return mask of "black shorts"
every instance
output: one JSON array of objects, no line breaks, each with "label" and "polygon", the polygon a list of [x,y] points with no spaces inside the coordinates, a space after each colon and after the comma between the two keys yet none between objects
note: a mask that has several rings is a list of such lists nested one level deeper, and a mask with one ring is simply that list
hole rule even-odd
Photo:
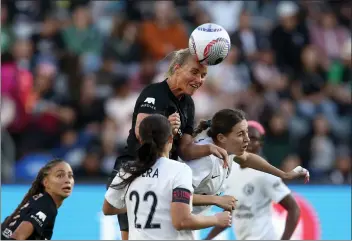
[{"label": "black shorts", "polygon": [[[115,163],[114,169],[111,174],[108,180],[108,182],[106,188],[107,189],[108,189],[116,175],[117,175],[118,171],[120,168],[121,164],[127,161],[133,160],[134,158],[128,155],[126,155],[118,157]],[[120,228],[120,231],[129,231],[127,213],[123,213],[125,214],[121,214],[117,215]]]}]

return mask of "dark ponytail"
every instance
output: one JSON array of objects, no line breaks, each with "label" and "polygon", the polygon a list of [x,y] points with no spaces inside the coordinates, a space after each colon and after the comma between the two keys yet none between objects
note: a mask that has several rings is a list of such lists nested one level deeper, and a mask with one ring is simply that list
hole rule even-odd
[{"label": "dark ponytail", "polygon": [[[154,165],[162,152],[163,152],[169,138],[172,134],[171,126],[167,118],[161,115],[157,114],[153,114],[145,118],[141,123],[139,128],[139,132],[142,144],[137,152],[137,160],[125,163],[122,167],[122,170],[119,170],[118,175],[124,180],[118,184],[114,184],[110,186],[112,188],[121,189],[129,185],[138,177],[144,173]],[[126,173],[131,174],[126,179],[122,173]]]},{"label": "dark ponytail", "polygon": [[40,169],[36,177],[27,193],[21,202],[11,215],[5,219],[3,225],[8,225],[21,209],[29,200],[33,196],[44,192],[45,190],[43,183],[44,178],[49,174],[50,170],[58,164],[62,162],[64,162],[64,160],[60,159],[54,159],[46,164],[45,166]]},{"label": "dark ponytail", "polygon": [[212,124],[211,120],[201,120],[199,124],[195,129],[193,133],[193,137],[195,137],[199,134],[205,130],[206,130],[211,127],[211,122]]},{"label": "dark ponytail", "polygon": [[239,123],[243,120],[245,120],[245,114],[242,110],[236,109],[224,109],[219,111],[215,114],[211,120],[205,121],[201,121],[197,128],[196,127],[193,134],[193,138],[194,137],[203,131],[208,129],[207,134],[210,137],[214,140],[216,139],[218,134],[223,134],[225,135],[231,132],[233,127],[234,126]]}]

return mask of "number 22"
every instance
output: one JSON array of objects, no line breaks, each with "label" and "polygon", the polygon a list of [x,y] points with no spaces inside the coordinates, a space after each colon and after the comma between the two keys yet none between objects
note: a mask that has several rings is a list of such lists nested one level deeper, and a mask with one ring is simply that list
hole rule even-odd
[{"label": "number 22", "polygon": [[[143,201],[147,201],[149,196],[152,196],[153,200],[153,201],[148,217],[147,221],[144,227],[144,229],[158,229],[160,228],[160,224],[158,223],[152,223],[152,220],[156,209],[157,203],[158,202],[156,194],[152,191],[147,191],[149,192],[146,192],[143,198]],[[137,215],[139,206],[140,198],[138,192],[134,191],[132,191],[129,196],[129,200],[132,201],[133,197],[134,196],[135,196],[136,202],[134,212],[135,218],[134,222],[135,224],[135,228],[140,229],[142,228],[141,224],[137,223]]]}]

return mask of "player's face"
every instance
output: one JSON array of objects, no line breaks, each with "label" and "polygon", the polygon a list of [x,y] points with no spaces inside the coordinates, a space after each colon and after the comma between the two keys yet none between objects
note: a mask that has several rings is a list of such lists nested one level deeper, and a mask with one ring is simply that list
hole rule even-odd
[{"label": "player's face", "polygon": [[202,65],[200,64],[192,58],[189,58],[185,64],[179,69],[178,74],[179,74],[177,84],[178,82],[178,88],[182,90],[184,94],[193,95],[197,89],[201,87],[203,84],[205,80],[205,78],[207,74],[207,66]]},{"label": "player's face", "polygon": [[250,140],[249,141],[248,132],[248,125],[246,120],[242,120],[242,121],[233,126],[232,131],[226,136],[225,137],[225,141],[224,141],[226,148],[225,148],[228,152],[229,154],[242,155],[246,150]]},{"label": "player's face", "polygon": [[254,128],[250,127],[249,129],[248,127],[248,133],[250,140],[247,150],[252,153],[256,154],[259,153],[262,145],[262,137],[258,130]]},{"label": "player's face", "polygon": [[71,167],[68,163],[64,162],[61,162],[52,168],[49,175],[45,178],[44,183],[47,192],[48,192],[63,198],[70,196],[71,192],[72,192],[74,183],[73,172]]}]

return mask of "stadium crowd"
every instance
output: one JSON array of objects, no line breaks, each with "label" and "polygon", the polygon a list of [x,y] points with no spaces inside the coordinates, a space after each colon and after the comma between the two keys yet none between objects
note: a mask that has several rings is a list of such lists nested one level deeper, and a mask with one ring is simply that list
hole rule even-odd
[{"label": "stadium crowd", "polygon": [[300,164],[310,169],[312,182],[338,184],[351,183],[351,93],[352,89],[351,36],[349,29],[352,13],[347,1],[282,1],[274,0],[244,1],[193,1],[189,0],[161,1],[92,1],[88,0],[66,1],[39,0],[27,1],[9,0],[1,2],[1,117],[2,135],[1,142],[2,182],[18,182],[32,180],[41,165],[52,157],[65,158],[74,168],[76,181],[105,182],[112,169],[116,157],[125,143],[131,124],[131,117],[136,99],[142,88],[147,84],[163,80],[168,63],[168,54],[174,50],[188,47],[188,36],[196,26],[210,21],[225,27],[231,37],[232,49],[225,61],[217,66],[209,67],[207,80],[194,96],[197,120],[210,118],[216,111],[225,108],[242,108],[247,114],[248,119],[260,121],[266,128],[263,156],[273,164],[287,171]]}]

